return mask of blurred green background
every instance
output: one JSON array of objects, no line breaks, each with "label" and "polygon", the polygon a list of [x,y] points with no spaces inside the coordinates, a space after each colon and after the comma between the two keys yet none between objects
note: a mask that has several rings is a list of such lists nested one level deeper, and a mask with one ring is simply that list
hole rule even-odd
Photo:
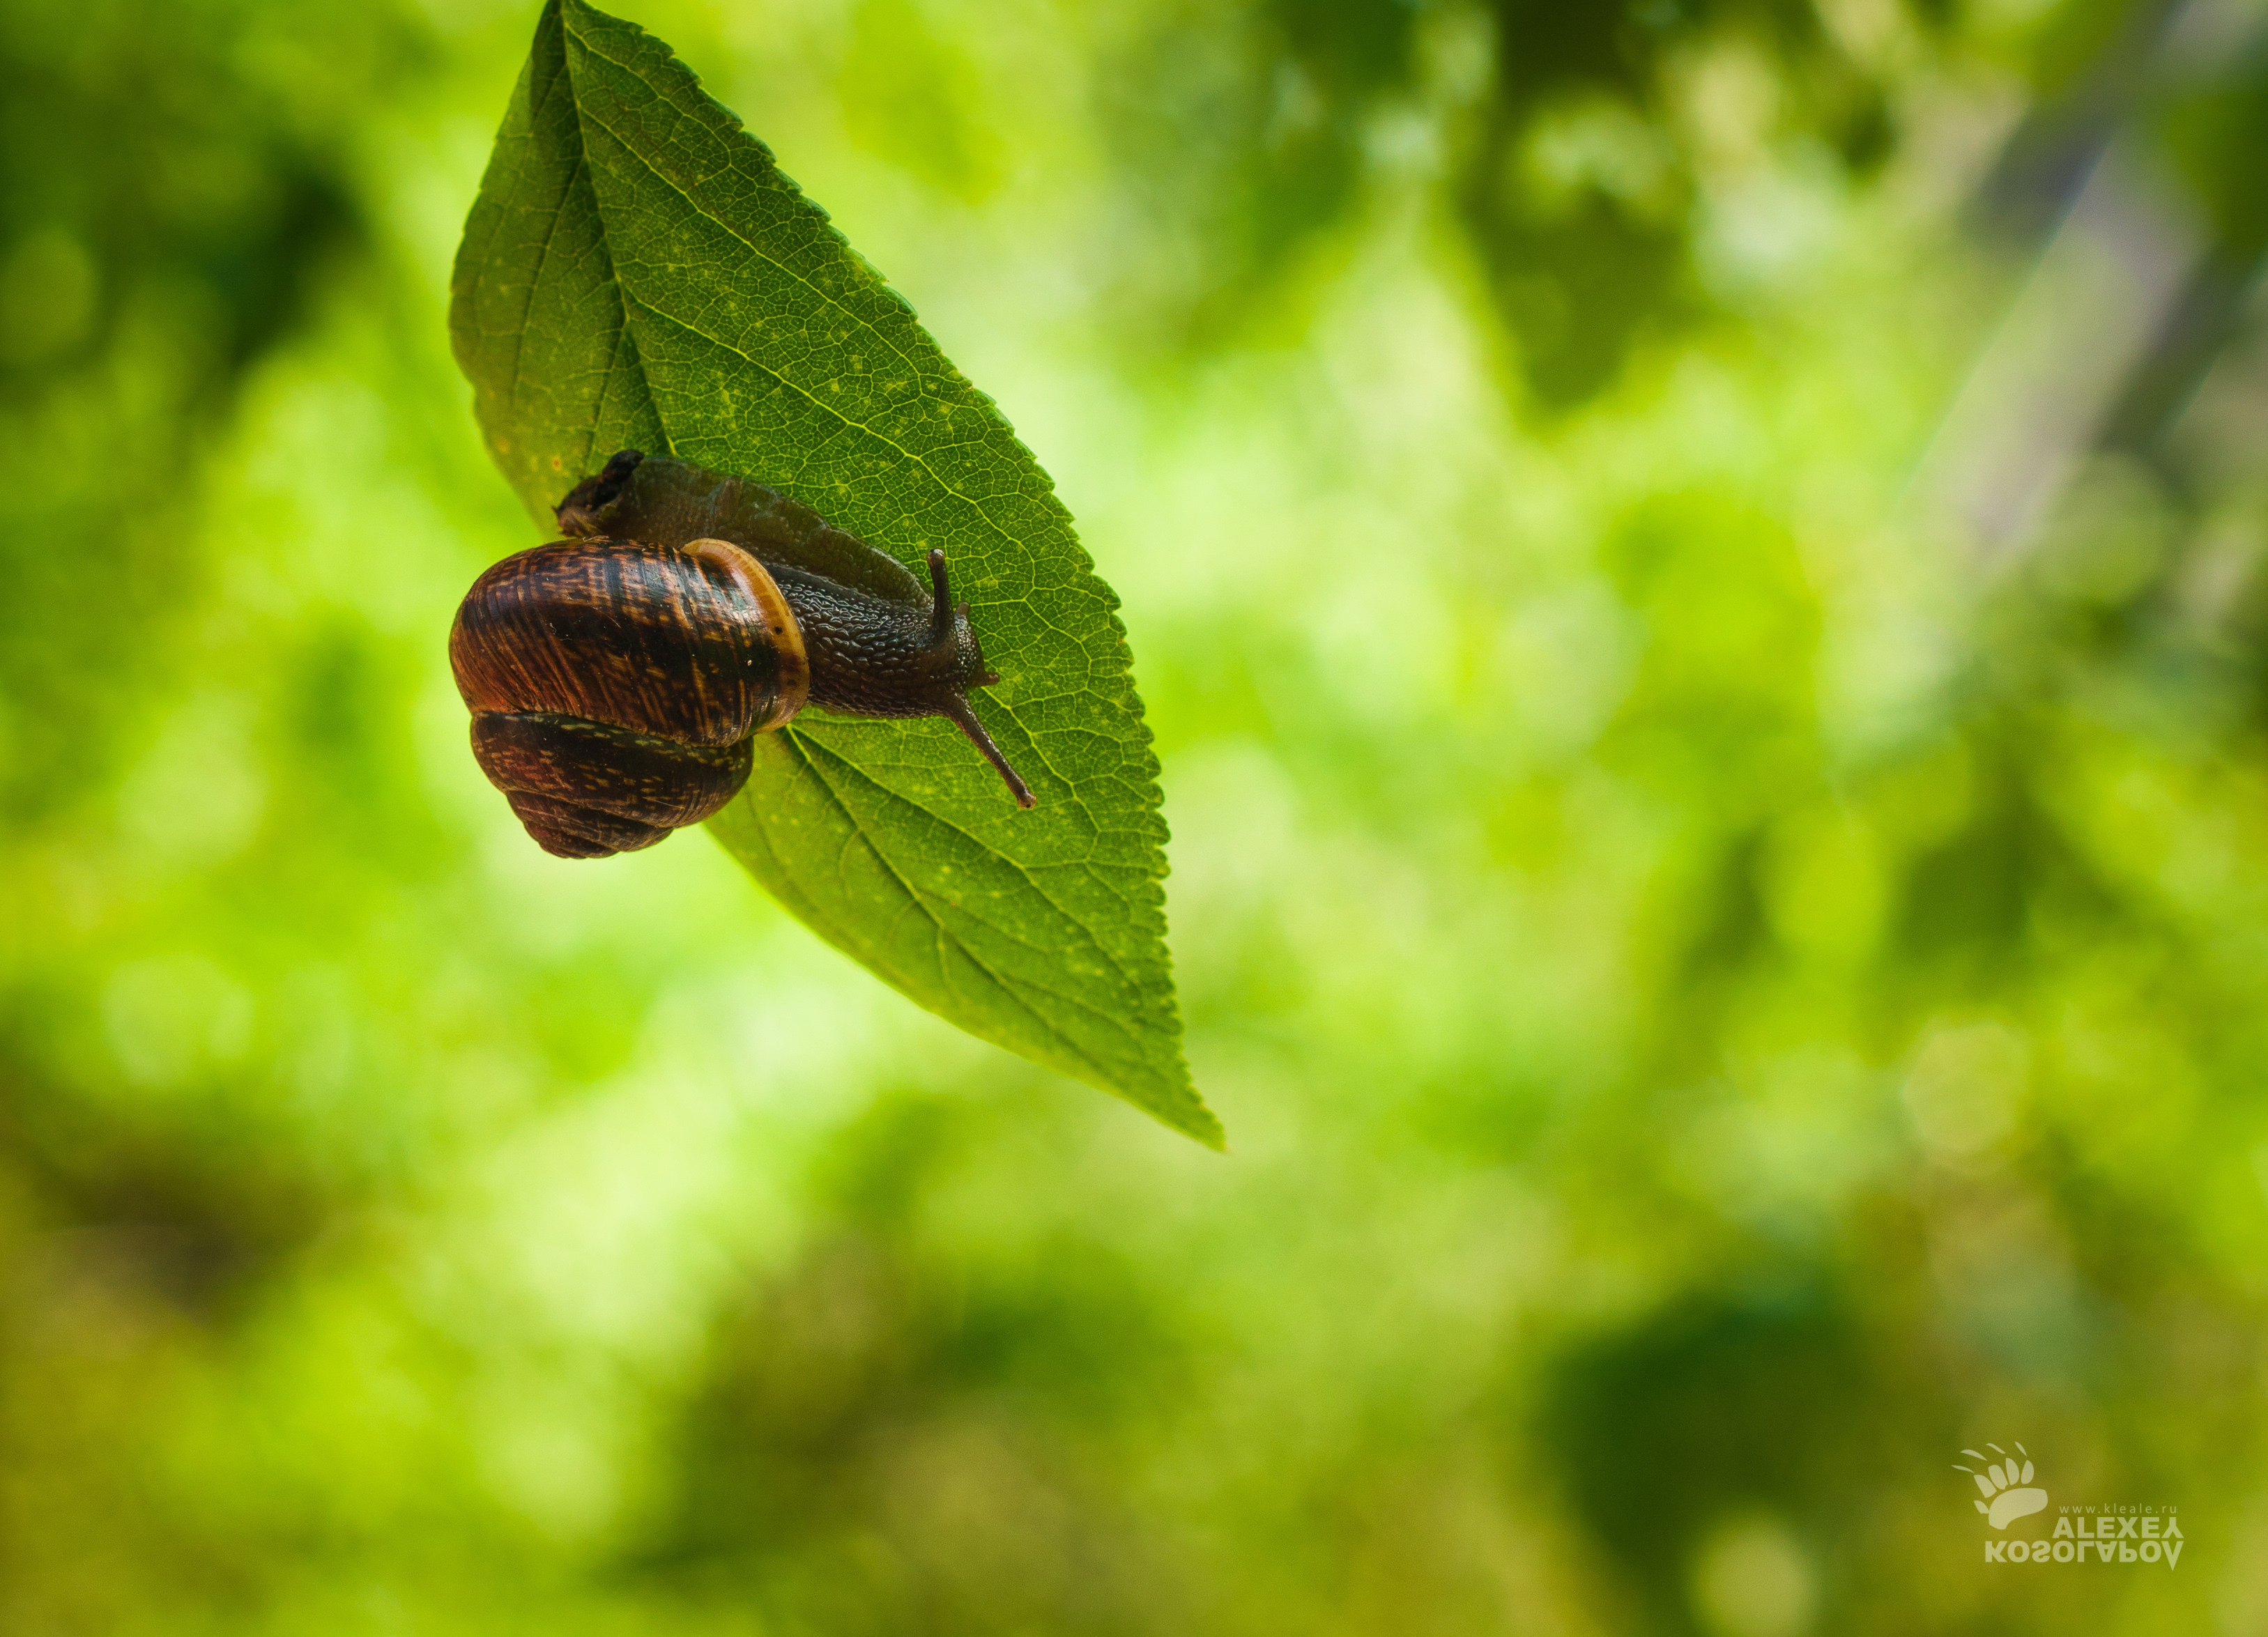
[{"label": "blurred green background", "polygon": [[[8,0],[0,9],[0,430],[12,494],[0,554],[0,1632],[48,1633],[1711,1633],[2268,1631],[2268,649],[2267,14],[2242,0],[1673,0],[1566,7],[1521,0],[622,0],[770,143],[1039,452],[1124,604],[1174,829],[1169,912],[1196,1075],[1232,1139],[1226,1160],[922,1015],[792,923],[702,834],[595,868],[546,859],[476,774],[443,654],[453,606],[480,567],[532,541],[477,441],[442,323],[449,256],[534,21],[523,0]],[[2177,1567],[1984,1565],[1958,1450],[2022,1439],[2053,1501],[2177,1505],[2190,1546]]]}]

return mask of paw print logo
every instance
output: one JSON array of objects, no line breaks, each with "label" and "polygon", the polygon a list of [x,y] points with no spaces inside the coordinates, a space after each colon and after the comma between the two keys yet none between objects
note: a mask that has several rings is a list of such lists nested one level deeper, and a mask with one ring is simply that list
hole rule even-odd
[{"label": "paw print logo", "polygon": [[1992,1528],[2004,1531],[2012,1521],[2043,1510],[2049,1502],[2045,1490],[2030,1486],[2035,1470],[2022,1444],[2017,1443],[2018,1455],[2011,1457],[1995,1443],[1986,1447],[2004,1458],[1997,1463],[1978,1450],[1964,1450],[1962,1453],[1986,1464],[1982,1472],[1955,1463],[1955,1469],[1970,1473],[1984,1498],[1974,1502],[1977,1511],[1983,1513]]}]

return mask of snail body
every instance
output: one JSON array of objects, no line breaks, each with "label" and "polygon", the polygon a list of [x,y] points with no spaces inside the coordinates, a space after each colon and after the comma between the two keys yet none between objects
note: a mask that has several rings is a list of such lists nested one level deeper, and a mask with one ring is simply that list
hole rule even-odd
[{"label": "snail body", "polygon": [[483,572],[461,604],[449,642],[453,672],[470,711],[474,755],[540,845],[557,856],[595,857],[647,847],[721,809],[749,776],[755,734],[777,728],[809,704],[849,715],[885,717],[944,716],[954,722],[995,767],[1021,807],[1034,800],[968,706],[968,691],[996,683],[962,606],[953,603],[942,551],[932,551],[927,591],[902,564],[763,485],[626,450],[575,488],[555,510],[567,539],[519,553]]}]

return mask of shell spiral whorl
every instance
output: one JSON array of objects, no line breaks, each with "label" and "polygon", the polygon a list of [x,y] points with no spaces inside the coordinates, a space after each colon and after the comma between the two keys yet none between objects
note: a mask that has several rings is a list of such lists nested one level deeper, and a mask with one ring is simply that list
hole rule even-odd
[{"label": "shell spiral whorl", "polygon": [[577,540],[540,547],[504,560],[481,575],[460,608],[449,644],[459,689],[472,714],[475,757],[541,846],[560,856],[593,857],[647,847],[718,811],[743,784],[752,760],[749,736],[793,716],[809,693],[809,667],[796,620],[777,585],[758,561],[736,546],[711,539],[666,548],[607,540]]}]

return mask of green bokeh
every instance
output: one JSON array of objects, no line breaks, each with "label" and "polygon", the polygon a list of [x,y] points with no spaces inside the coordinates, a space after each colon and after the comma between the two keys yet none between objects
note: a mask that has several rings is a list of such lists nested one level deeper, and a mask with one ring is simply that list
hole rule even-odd
[{"label": "green bokeh", "polygon": [[[704,835],[594,867],[544,858],[473,767],[442,645],[456,598],[527,525],[481,450],[442,327],[449,255],[534,23],[529,5],[11,3],[0,29],[0,422],[17,489],[0,554],[0,1632],[17,1633],[1348,1633],[2257,1631],[2268,1618],[2261,1362],[2268,1353],[2268,354],[2254,288],[2264,60],[2244,37],[2148,31],[2157,7],[1638,4],[1557,34],[1523,4],[976,5],[952,0],[632,5],[775,150],[1038,451],[1123,604],[1174,824],[1171,928],[1197,1080],[1236,1141],[1225,1159],[925,1017],[791,923]],[[2014,484],[2033,422],[1955,407],[2108,342],[2048,275],[2078,239],[2058,214],[2110,133],[2138,159],[2142,251],[2188,233],[2188,274],[2019,528],[1977,534],[1977,485]],[[2024,1442],[2054,1502],[2176,1505],[2191,1546],[2178,1566],[1984,1564],[1960,1450]]]}]

